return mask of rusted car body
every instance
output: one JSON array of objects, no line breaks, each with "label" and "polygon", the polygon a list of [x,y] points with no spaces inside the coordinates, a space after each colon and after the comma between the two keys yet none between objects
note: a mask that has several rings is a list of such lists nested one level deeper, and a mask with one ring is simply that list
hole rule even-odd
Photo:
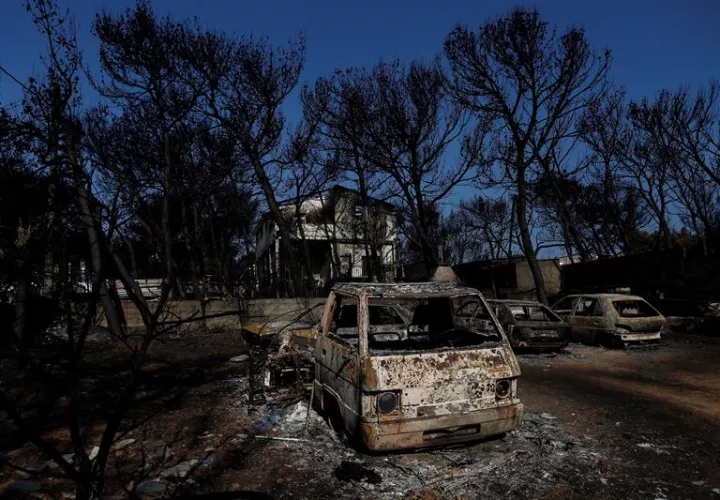
[{"label": "rusted car body", "polygon": [[666,319],[641,297],[623,294],[585,294],[567,296],[554,304],[551,309],[569,322],[571,329],[571,339],[576,342],[604,345],[608,347],[622,347],[628,344],[658,342],[661,338],[661,331]]},{"label": "rusted car body", "polygon": [[494,299],[487,302],[504,329],[512,347],[516,349],[541,350],[556,350],[564,348],[569,343],[570,325],[546,306],[537,302],[516,300],[500,300]]},{"label": "rusted car body", "polygon": [[[314,406],[330,417],[335,426],[358,438],[361,444],[372,450],[411,449],[473,440],[504,433],[516,427],[522,421],[523,407],[517,396],[517,380],[520,368],[504,333],[481,294],[476,290],[443,283],[421,283],[417,284],[338,284],[329,295],[319,331],[315,353]],[[373,306],[400,304],[413,314],[408,325],[401,317],[390,314],[373,316]],[[457,314],[460,305],[464,305],[462,315]]]},{"label": "rusted car body", "polygon": [[250,348],[250,379],[251,401],[262,402],[264,393],[267,388],[283,385],[288,386],[295,385],[298,390],[302,385],[311,383],[314,371],[314,353],[313,348],[317,333],[317,329],[324,310],[325,304],[317,304],[288,319],[244,325],[241,331],[243,338]]},{"label": "rusted car body", "polygon": [[243,339],[250,345],[268,347],[274,346],[278,348],[291,342],[302,344],[313,344],[316,336],[316,329],[321,320],[325,305],[320,303],[302,311],[289,319],[246,324],[242,328]]}]

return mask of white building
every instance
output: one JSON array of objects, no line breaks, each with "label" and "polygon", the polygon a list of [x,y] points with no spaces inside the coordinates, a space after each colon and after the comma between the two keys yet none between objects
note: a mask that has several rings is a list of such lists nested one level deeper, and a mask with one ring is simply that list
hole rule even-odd
[{"label": "white building", "polygon": [[[378,281],[391,281],[395,274],[397,233],[395,208],[392,204],[370,197],[364,206],[359,192],[339,186],[335,186],[318,197],[301,201],[290,201],[282,203],[281,208],[291,223],[293,244],[291,248],[303,270],[303,277],[307,276],[308,259],[314,281],[321,287],[329,281],[348,280],[368,280],[371,276]],[[267,213],[261,220],[258,230],[256,248],[258,286],[261,293],[283,296],[289,293],[288,285],[290,277],[287,262],[288,250],[282,247],[279,230],[271,216]],[[307,247],[309,259],[305,256],[305,246]]]}]

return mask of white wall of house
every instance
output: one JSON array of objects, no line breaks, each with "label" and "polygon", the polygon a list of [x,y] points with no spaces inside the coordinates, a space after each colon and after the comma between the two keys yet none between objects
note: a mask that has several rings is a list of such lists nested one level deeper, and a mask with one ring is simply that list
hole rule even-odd
[{"label": "white wall of house", "polygon": [[[334,221],[315,223],[306,222],[307,215],[325,209],[332,201],[326,197],[304,201],[300,206],[302,230],[296,226],[294,236],[299,239],[304,236],[306,240],[325,241],[335,241],[335,248],[341,263],[341,269],[337,270],[338,274],[348,273],[354,278],[363,278],[363,257],[367,257],[373,252],[367,252],[360,216],[364,216],[362,209],[356,207],[354,200],[345,196],[335,197],[333,211]],[[384,267],[396,264],[396,246],[397,234],[396,215],[386,212],[384,224],[385,228],[384,241],[375,243],[379,246],[378,255]],[[276,245],[279,234],[276,224],[270,219],[266,219],[258,230],[256,252],[259,260]],[[295,211],[294,205],[289,204],[282,207],[283,210]]]}]

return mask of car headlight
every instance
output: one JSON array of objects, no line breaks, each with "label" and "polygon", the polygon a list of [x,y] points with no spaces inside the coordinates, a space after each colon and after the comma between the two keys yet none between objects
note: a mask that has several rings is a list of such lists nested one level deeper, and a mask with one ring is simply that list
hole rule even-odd
[{"label": "car headlight", "polygon": [[512,385],[510,380],[504,379],[496,381],[495,393],[498,398],[503,399],[510,395]]},{"label": "car headlight", "polygon": [[396,410],[398,403],[398,399],[396,394],[391,392],[386,392],[377,396],[376,404],[378,412],[385,414],[389,414]]}]

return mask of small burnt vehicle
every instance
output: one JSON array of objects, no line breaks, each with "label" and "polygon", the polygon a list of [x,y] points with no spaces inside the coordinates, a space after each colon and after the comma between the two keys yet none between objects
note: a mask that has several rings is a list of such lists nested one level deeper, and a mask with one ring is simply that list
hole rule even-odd
[{"label": "small burnt vehicle", "polygon": [[576,342],[603,345],[609,347],[623,347],[629,344],[660,342],[665,317],[641,297],[623,294],[583,294],[564,297],[552,306],[552,310],[567,320],[571,327],[571,339]]},{"label": "small burnt vehicle", "polygon": [[321,303],[308,308],[288,319],[282,320],[278,319],[263,323],[252,323],[244,325],[241,331],[243,338],[250,349],[250,379],[251,401],[262,402],[266,388],[284,385],[292,386],[294,383],[298,389],[304,384],[311,383],[313,375],[314,356],[312,347],[315,343],[317,328],[323,313],[325,305]]},{"label": "small burnt vehicle", "polygon": [[502,326],[511,344],[514,349],[545,350],[556,350],[564,348],[569,343],[570,325],[546,306],[538,302],[517,300],[504,300],[492,299],[487,301]]},{"label": "small burnt vehicle", "polygon": [[[356,437],[362,446],[372,450],[411,449],[474,440],[504,433],[520,424],[524,408],[517,397],[517,380],[520,374],[519,365],[500,325],[478,290],[442,283],[398,284],[339,284],[330,293],[319,329],[315,352],[315,373],[313,405],[328,417],[336,428]],[[373,314],[373,307],[397,304],[412,313],[408,323],[398,314]]]}]

